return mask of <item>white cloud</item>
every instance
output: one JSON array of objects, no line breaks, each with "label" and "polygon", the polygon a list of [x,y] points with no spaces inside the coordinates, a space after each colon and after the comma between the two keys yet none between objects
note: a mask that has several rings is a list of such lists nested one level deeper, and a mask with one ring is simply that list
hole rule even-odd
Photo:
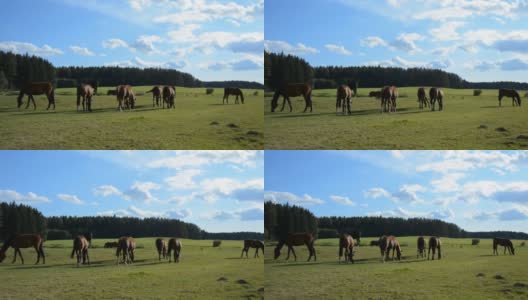
[{"label": "white cloud", "polygon": [[199,151],[178,151],[172,156],[154,160],[148,163],[147,166],[151,168],[161,168],[176,169],[176,170],[188,167],[197,167],[218,164],[232,164],[244,167],[254,167],[256,162],[256,158],[260,155],[258,151],[240,150],[216,150],[212,151],[204,150]]},{"label": "white cloud", "polygon": [[181,69],[187,66],[189,64],[185,60],[181,61],[157,62],[147,61],[142,59],[136,56],[133,60],[123,61],[119,61],[111,62],[104,64],[107,66],[132,67],[143,68],[155,68],[176,69]]},{"label": "white cloud", "polygon": [[370,36],[372,37],[363,38],[365,39],[360,40],[360,45],[365,47],[369,47],[371,48],[381,46],[385,47],[389,45],[380,37]]},{"label": "white cloud", "polygon": [[460,36],[457,31],[457,29],[465,25],[465,22],[457,21],[442,23],[439,27],[428,30],[431,36],[433,41],[450,41],[459,40]]},{"label": "white cloud", "polygon": [[320,51],[315,48],[307,46],[302,43],[298,43],[297,45],[292,45],[284,41],[270,40],[264,40],[264,46],[265,50],[269,52],[290,54],[297,55],[317,54]]},{"label": "white cloud", "polygon": [[438,210],[430,212],[422,212],[412,211],[399,207],[395,208],[397,209],[392,210],[372,212],[366,214],[369,216],[397,217],[404,218],[426,218],[441,219],[445,220],[454,218],[455,216],[454,212],[450,209],[446,209]]},{"label": "white cloud", "polygon": [[405,155],[403,151],[399,150],[390,150],[390,152],[391,156],[399,160],[401,160],[405,158]]},{"label": "white cloud", "polygon": [[32,55],[41,56],[47,56],[60,55],[64,53],[63,51],[57,48],[53,48],[46,44],[41,47],[39,47],[31,43],[20,42],[10,41],[0,42],[0,50],[7,52],[11,52],[21,54],[25,54],[27,53]]},{"label": "white cloud", "polygon": [[356,206],[356,203],[349,198],[347,197],[340,196],[334,195],[332,195],[331,194],[330,199],[337,203],[344,205],[352,206]]},{"label": "white cloud", "polygon": [[243,201],[262,202],[263,197],[264,181],[262,178],[242,181],[231,178],[214,178],[203,180],[200,184],[201,190],[207,194],[213,199],[218,198],[214,195],[229,197],[239,201]]},{"label": "white cloud", "polygon": [[155,43],[159,43],[163,41],[159,36],[155,35],[143,35],[139,37],[138,37],[134,43],[130,47],[134,49],[144,53],[159,53],[159,52],[154,45]]},{"label": "white cloud", "polygon": [[122,195],[121,191],[117,188],[112,185],[104,185],[94,188],[93,191],[94,195],[99,196],[107,197],[113,195]]},{"label": "white cloud", "polygon": [[467,214],[466,218],[475,220],[480,221],[488,221],[494,219],[501,221],[524,221],[528,220],[528,208],[521,206],[515,206],[511,208],[494,211],[484,211],[473,213]]},{"label": "white cloud", "polygon": [[350,55],[353,53],[344,47],[344,46],[332,44],[326,44],[325,47],[326,48],[331,52],[338,54],[345,55]]},{"label": "white cloud", "polygon": [[424,37],[417,33],[404,33],[399,36],[393,41],[389,44],[395,49],[400,50],[411,54],[417,52],[421,51],[421,49],[417,46],[415,42],[419,41],[424,39]]},{"label": "white cloud", "polygon": [[128,0],[129,4],[134,10],[138,11],[142,11],[143,9],[151,4],[151,0]]},{"label": "white cloud", "polygon": [[389,199],[394,202],[406,202],[412,204],[423,202],[422,198],[418,196],[418,193],[424,192],[428,190],[424,186],[417,184],[406,184],[401,187],[398,191],[393,192],[389,192],[383,188],[375,187],[377,188],[372,188],[364,192],[364,196],[368,198],[385,198]]},{"label": "white cloud", "polygon": [[169,177],[164,180],[168,185],[170,190],[187,189],[192,189],[197,187],[197,185],[194,181],[193,178],[201,174],[203,171],[196,169],[190,169],[186,170],[179,171],[176,175]]},{"label": "white cloud", "polygon": [[163,211],[145,210],[132,205],[128,208],[124,209],[112,210],[102,211],[97,213],[97,215],[102,216],[132,217],[143,218],[161,218],[184,219],[192,216],[192,211],[189,209]]},{"label": "white cloud", "polygon": [[461,187],[460,186],[458,182],[461,179],[465,177],[465,174],[461,173],[444,173],[442,177],[441,178],[432,180],[431,183],[435,192],[446,193],[459,191]]},{"label": "white cloud", "polygon": [[243,221],[259,221],[264,219],[264,213],[263,208],[259,207],[255,207],[253,208],[249,208],[241,209],[234,211],[218,210],[202,214],[202,218],[206,219],[210,219],[218,221],[224,221],[236,219]]},{"label": "white cloud", "polygon": [[282,204],[288,203],[294,205],[305,205],[322,204],[325,202],[318,198],[313,197],[307,194],[302,195],[304,196],[299,196],[292,193],[286,192],[269,191],[265,191],[264,196],[264,201],[270,201],[274,203],[284,203]]},{"label": "white cloud", "polygon": [[32,192],[29,192],[25,195],[13,190],[0,190],[0,201],[9,203],[12,202],[28,204],[32,204],[45,203],[50,202],[50,201],[47,197],[38,195]]},{"label": "white cloud", "polygon": [[78,205],[82,205],[86,203],[85,202],[79,199],[76,195],[62,194],[58,194],[57,197],[66,202]]},{"label": "white cloud", "polygon": [[140,201],[148,204],[152,201],[158,200],[152,195],[151,190],[158,190],[162,187],[156,183],[150,182],[142,182],[136,181],[130,188],[130,189],[124,192],[123,195],[126,200]]},{"label": "white cloud", "polygon": [[70,49],[75,53],[82,56],[95,56],[95,54],[87,48],[85,48],[78,46],[70,46]]},{"label": "white cloud", "polygon": [[127,43],[124,41],[120,39],[116,38],[111,38],[113,39],[108,39],[103,41],[102,44],[103,48],[115,49],[120,47],[127,48],[129,47]]}]

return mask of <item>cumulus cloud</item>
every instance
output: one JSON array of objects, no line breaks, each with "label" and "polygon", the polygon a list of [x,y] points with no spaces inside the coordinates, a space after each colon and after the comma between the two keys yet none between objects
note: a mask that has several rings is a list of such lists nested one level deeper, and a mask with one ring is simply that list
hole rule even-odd
[{"label": "cumulus cloud", "polygon": [[528,208],[521,206],[495,211],[487,212],[479,212],[472,214],[468,214],[467,218],[479,221],[487,221],[495,219],[501,221],[523,221],[528,220]]},{"label": "cumulus cloud", "polygon": [[87,48],[82,47],[78,46],[70,46],[70,49],[75,53],[82,56],[95,56],[95,53],[94,53]]},{"label": "cumulus cloud", "polygon": [[394,217],[407,218],[424,218],[441,219],[445,220],[446,219],[451,219],[455,217],[454,212],[450,209],[446,209],[438,210],[430,212],[421,212],[408,210],[400,207],[395,208],[397,209],[392,210],[380,211],[368,213],[367,215],[372,216]]},{"label": "cumulus cloud", "polygon": [[269,52],[280,53],[290,54],[295,55],[301,55],[316,54],[320,52],[315,48],[307,46],[303,43],[299,43],[296,45],[292,45],[284,41],[272,40],[264,40],[264,49]]},{"label": "cumulus cloud", "polygon": [[389,192],[381,187],[372,188],[364,192],[364,196],[368,198],[385,198],[389,199],[394,202],[406,202],[412,204],[420,202],[423,202],[423,200],[418,194],[426,191],[427,190],[424,186],[417,184],[405,184],[401,188],[394,192]]},{"label": "cumulus cloud", "polygon": [[247,209],[242,209],[234,211],[219,210],[204,214],[202,218],[209,219],[220,221],[236,220],[245,221],[258,221],[263,220],[264,216],[264,212],[262,208],[245,208]]},{"label": "cumulus cloud", "polygon": [[379,37],[372,36],[360,40],[360,45],[362,46],[371,48],[381,46],[388,46],[388,45],[383,39]]},{"label": "cumulus cloud", "polygon": [[82,205],[86,203],[80,199],[75,195],[63,194],[58,194],[57,197],[62,200],[69,203],[78,205]]},{"label": "cumulus cloud", "polygon": [[331,194],[330,199],[339,204],[350,206],[356,206],[356,203],[349,198],[348,197],[333,195],[332,196]]},{"label": "cumulus cloud", "polygon": [[47,198],[48,197],[38,195],[32,192],[29,192],[25,195],[13,190],[0,190],[0,201],[5,202],[13,202],[27,204],[31,204],[46,203],[51,201]]},{"label": "cumulus cloud", "polygon": [[270,201],[274,203],[280,203],[284,204],[288,203],[294,205],[307,205],[322,204],[325,202],[318,198],[313,197],[310,195],[306,194],[299,196],[289,192],[269,191],[265,191],[264,196],[264,201]]},{"label": "cumulus cloud", "polygon": [[57,48],[54,48],[46,44],[41,47],[39,47],[31,43],[11,41],[7,41],[5,42],[0,42],[0,50],[7,52],[11,52],[21,54],[25,54],[27,53],[32,55],[41,56],[47,56],[60,55],[64,53],[63,51]]},{"label": "cumulus cloud", "polygon": [[128,190],[123,193],[123,195],[126,200],[130,200],[135,201],[147,203],[147,204],[151,202],[158,199],[152,195],[151,191],[158,190],[162,187],[160,185],[152,182],[144,182],[136,181]]},{"label": "cumulus cloud", "polygon": [[330,44],[326,44],[325,47],[325,48],[331,52],[342,55],[351,55],[352,53],[352,52],[341,45]]},{"label": "cumulus cloud", "polygon": [[102,216],[132,217],[143,218],[161,218],[184,219],[192,216],[192,211],[188,209],[176,210],[162,211],[158,211],[142,209],[133,205],[127,208],[115,210],[109,210],[98,212],[97,215]]},{"label": "cumulus cloud", "polygon": [[213,150],[215,151],[204,150],[200,151],[176,151],[174,155],[159,159],[156,159],[148,163],[147,162],[147,167],[154,168],[180,169],[190,167],[196,167],[220,164],[231,164],[243,167],[254,167],[256,163],[258,156],[263,154],[259,151],[241,150]]},{"label": "cumulus cloud", "polygon": [[166,178],[165,181],[171,190],[186,189],[192,189],[197,187],[197,183],[192,180],[203,172],[197,169],[190,169],[179,171],[176,175]]},{"label": "cumulus cloud", "polygon": [[457,21],[442,23],[439,27],[428,30],[431,36],[433,41],[452,41],[460,39],[460,35],[457,31],[457,29],[465,25],[465,22]]},{"label": "cumulus cloud", "polygon": [[122,195],[121,191],[119,189],[112,185],[104,185],[94,188],[93,191],[94,195],[99,196],[107,197],[113,195]]}]

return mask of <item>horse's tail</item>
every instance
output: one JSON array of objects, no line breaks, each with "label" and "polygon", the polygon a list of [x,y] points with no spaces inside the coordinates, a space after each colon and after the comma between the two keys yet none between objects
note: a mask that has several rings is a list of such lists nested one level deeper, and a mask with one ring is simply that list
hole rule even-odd
[{"label": "horse's tail", "polygon": [[[71,257],[72,260],[74,257],[75,252],[76,248],[75,250],[75,244],[72,250],[70,258]],[[41,248],[43,247],[41,245],[39,250],[43,250]]]},{"label": "horse's tail", "polygon": [[241,101],[243,105],[244,103],[244,96],[242,90],[240,90]]},{"label": "horse's tail", "polygon": [[150,89],[152,90],[146,91],[146,93],[152,93],[154,89]]}]

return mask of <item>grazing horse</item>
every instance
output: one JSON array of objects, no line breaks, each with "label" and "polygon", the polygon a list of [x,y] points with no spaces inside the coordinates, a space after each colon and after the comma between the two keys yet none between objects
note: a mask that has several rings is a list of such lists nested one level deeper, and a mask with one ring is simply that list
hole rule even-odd
[{"label": "grazing horse", "polygon": [[345,253],[344,254],[345,258],[345,262],[348,263],[349,261],[354,264],[353,255],[355,251],[354,252],[355,241],[351,235],[346,234],[342,234],[340,237],[339,244],[339,263],[341,263],[341,258],[343,255],[343,248],[345,249]]},{"label": "grazing horse", "polygon": [[417,240],[417,257],[425,258],[425,252],[426,244],[425,240],[423,236],[419,236]]},{"label": "grazing horse", "polygon": [[159,256],[159,261],[161,261],[161,258],[166,259],[167,257],[167,247],[166,243],[164,239],[158,238],[155,243]]},{"label": "grazing horse", "polygon": [[418,96],[419,108],[422,109],[427,107],[430,106],[427,98],[426,95],[425,89],[422,87],[421,86],[418,90],[417,95]]},{"label": "grazing horse", "polygon": [[104,244],[104,248],[116,248],[118,246],[118,242],[107,242]]},{"label": "grazing horse", "polygon": [[223,104],[228,104],[228,101],[229,95],[236,95],[235,104],[238,104],[239,102],[238,98],[240,95],[241,99],[241,103],[244,104],[244,97],[242,92],[240,88],[232,88],[226,87],[224,90]]},{"label": "grazing horse", "polygon": [[[349,86],[345,85],[340,85],[337,90],[336,109],[336,114],[338,113],[338,109],[342,107],[342,114],[344,115],[348,114],[352,114],[351,109],[351,99],[354,95],[354,93],[350,88]],[[341,105],[341,101],[343,101],[343,105]],[[347,111],[344,110],[346,109]]]},{"label": "grazing horse", "polygon": [[124,237],[126,236],[119,238],[116,253],[117,265],[119,265],[120,259],[119,260],[121,253],[122,255],[122,259],[125,264],[132,263],[133,261],[133,250],[132,252],[132,256],[130,250],[132,247],[135,248],[135,241],[130,237]]},{"label": "grazing horse", "polygon": [[394,253],[396,249],[398,261],[399,260],[401,260],[401,255],[402,251],[399,243],[394,236],[390,235],[392,236],[384,236],[380,237],[379,241],[379,245],[382,258],[383,263],[387,259],[388,259],[391,248],[392,250],[392,260],[394,260]]},{"label": "grazing horse", "polygon": [[157,106],[161,106],[162,92],[162,90],[160,86],[155,86],[150,90],[145,93],[152,93],[153,95],[153,107]]},{"label": "grazing horse", "polygon": [[246,255],[246,258],[248,258],[248,254],[249,248],[256,248],[256,252],[255,253],[254,258],[259,257],[258,253],[259,249],[262,249],[262,253],[264,254],[264,243],[258,240],[244,240],[244,246],[241,254],[241,258],[242,258],[245,251]]},{"label": "grazing horse", "polygon": [[277,259],[280,255],[280,251],[282,247],[286,244],[288,248],[288,254],[285,260],[289,260],[290,252],[294,254],[293,255],[296,262],[296,255],[293,246],[306,245],[309,251],[309,256],[308,261],[310,261],[313,255],[315,262],[316,260],[316,252],[314,247],[314,243],[315,239],[314,235],[310,233],[289,233],[286,240],[280,240],[275,249],[274,250],[274,259]]},{"label": "grazing horse", "polygon": [[384,86],[381,92],[381,112],[396,112],[396,101],[398,97],[398,91],[397,87],[393,86]]},{"label": "grazing horse", "polygon": [[438,259],[441,259],[441,242],[439,237],[430,237],[429,242],[429,248],[428,252],[427,259],[429,259],[429,255],[432,248],[432,260],[434,260],[435,252],[436,248],[438,251]]},{"label": "grazing horse", "polygon": [[[82,96],[82,101],[83,111],[87,111],[91,112],[91,103],[93,95],[96,93],[97,89],[97,83],[95,82],[96,83],[87,84],[83,83],[78,86],[77,89],[77,111],[79,111],[80,107],[80,100]],[[85,104],[86,102],[86,106],[85,108]]]},{"label": "grazing horse", "polygon": [[171,261],[171,253],[174,249],[174,260],[177,264],[179,262],[180,252],[181,254],[182,242],[175,238],[171,238],[168,243],[168,250],[169,264]]},{"label": "grazing horse", "polygon": [[303,112],[306,112],[307,108],[310,107],[310,112],[312,112],[312,105],[311,94],[312,90],[311,86],[305,83],[292,83],[281,86],[281,88],[276,91],[273,97],[271,104],[271,112],[274,112],[278,105],[278,99],[281,95],[283,98],[283,103],[282,107],[281,112],[283,112],[286,101],[288,102],[290,109],[290,113],[292,110],[292,106],[289,97],[303,96],[305,101],[305,108]]},{"label": "grazing horse", "polygon": [[34,247],[37,253],[37,260],[35,264],[39,264],[41,256],[44,264],[45,264],[45,257],[43,249],[43,243],[44,241],[40,235],[36,234],[17,234],[11,236],[5,241],[3,245],[0,249],[0,263],[6,258],[5,251],[10,247],[14,247],[15,253],[12,263],[16,262],[17,252],[20,257],[22,265],[24,261],[20,248],[25,248]]},{"label": "grazing horse", "polygon": [[515,105],[521,106],[521,98],[517,91],[516,91],[512,89],[499,89],[499,96],[498,98],[499,102],[499,106],[501,106],[501,101],[503,97],[508,97],[512,98],[512,106],[517,106]]},{"label": "grazing horse", "polygon": [[372,91],[369,93],[369,97],[381,98],[381,91]]},{"label": "grazing horse", "polygon": [[107,93],[107,95],[117,95],[117,91],[115,90],[108,90]]},{"label": "grazing horse", "polygon": [[33,82],[25,85],[21,87],[17,100],[19,110],[22,104],[22,99],[25,94],[28,95],[28,101],[26,106],[26,110],[29,106],[31,100],[36,110],[36,104],[33,95],[38,95],[45,94],[48,100],[48,104],[47,111],[53,103],[53,108],[55,111],[55,102],[54,89],[53,85],[49,82]]},{"label": "grazing horse", "polygon": [[443,99],[444,95],[443,91],[439,88],[432,87],[429,92],[430,100],[431,111],[435,111],[435,104],[436,100],[438,102],[439,110],[440,111],[444,110],[443,109]]},{"label": "grazing horse", "polygon": [[77,268],[81,262],[81,257],[82,259],[82,263],[84,264],[87,262],[89,266],[90,262],[89,258],[88,249],[90,244],[89,240],[91,240],[91,236],[88,236],[88,238],[84,235],[79,235],[74,239],[73,243],[73,247],[71,255],[71,259],[73,259],[75,254],[77,257]]},{"label": "grazing horse", "polygon": [[118,110],[122,112],[122,108],[129,109],[129,110],[134,108],[136,98],[131,86],[129,85],[119,85],[116,89],[117,98],[118,104]]},{"label": "grazing horse", "polygon": [[167,108],[175,108],[175,100],[174,102],[175,96],[175,87],[173,86],[164,86],[163,89],[162,93],[163,97],[163,108],[165,108],[165,103],[167,103]]},{"label": "grazing horse", "polygon": [[511,241],[511,240],[503,238],[494,238],[493,241],[493,254],[496,255],[494,254],[498,255],[497,245],[498,247],[498,245],[503,246],[504,246],[504,254],[506,254],[506,250],[507,248],[510,255],[515,255],[515,253],[513,245]]}]

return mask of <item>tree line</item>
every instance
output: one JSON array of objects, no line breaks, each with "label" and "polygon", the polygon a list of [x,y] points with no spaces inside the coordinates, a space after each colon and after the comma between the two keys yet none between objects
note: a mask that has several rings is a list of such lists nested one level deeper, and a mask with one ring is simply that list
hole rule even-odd
[{"label": "tree line", "polygon": [[9,52],[0,51],[0,89],[14,89],[29,81],[53,81],[55,78],[55,68],[50,62],[42,58],[35,56],[29,56],[28,54],[22,55]]},{"label": "tree line", "polygon": [[38,233],[45,237],[47,225],[47,220],[37,209],[21,204],[1,202],[0,205],[0,239],[4,240],[7,237],[14,232],[27,233]]},{"label": "tree line", "polygon": [[276,204],[270,201],[266,201],[264,207],[265,220],[264,229],[264,235],[267,240],[277,240],[286,238],[287,234],[291,232],[306,232],[317,233],[318,223],[317,218],[308,210],[298,206],[286,204],[284,205],[280,204]]}]

